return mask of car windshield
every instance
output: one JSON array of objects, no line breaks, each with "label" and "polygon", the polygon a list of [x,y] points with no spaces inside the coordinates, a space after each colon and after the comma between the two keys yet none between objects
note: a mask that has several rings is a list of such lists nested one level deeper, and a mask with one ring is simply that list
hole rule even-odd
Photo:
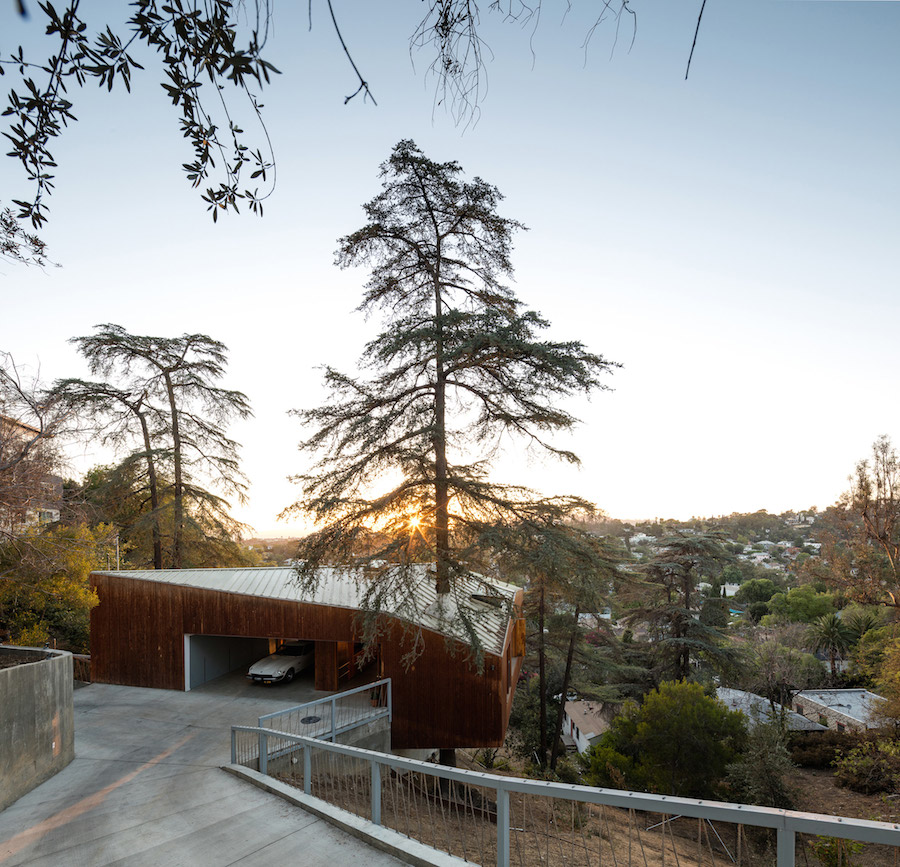
[{"label": "car windshield", "polygon": [[277,650],[277,655],[286,655],[297,656],[304,655],[309,652],[309,645],[305,644],[301,645],[287,645],[283,646]]}]

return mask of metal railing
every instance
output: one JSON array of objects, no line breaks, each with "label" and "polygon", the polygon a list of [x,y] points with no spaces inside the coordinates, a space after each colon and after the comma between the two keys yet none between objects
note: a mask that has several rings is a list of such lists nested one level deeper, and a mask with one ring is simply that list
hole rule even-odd
[{"label": "metal railing", "polygon": [[[816,846],[846,847],[835,863],[866,865],[895,864],[900,854],[900,825],[713,801],[707,801],[506,777],[452,768],[263,728],[232,726],[232,763],[251,767],[302,789],[305,793],[430,846],[483,865],[564,865],[578,867],[639,865],[643,867],[715,867],[725,865],[794,867],[798,853],[802,864],[822,864],[815,856]],[[841,841],[860,841],[867,844],[865,855],[853,855],[853,848]]]},{"label": "metal railing", "polygon": [[392,702],[391,679],[387,678],[349,690],[259,717],[258,722],[259,727],[315,738],[326,738],[334,743],[339,735],[383,718],[392,721]]}]

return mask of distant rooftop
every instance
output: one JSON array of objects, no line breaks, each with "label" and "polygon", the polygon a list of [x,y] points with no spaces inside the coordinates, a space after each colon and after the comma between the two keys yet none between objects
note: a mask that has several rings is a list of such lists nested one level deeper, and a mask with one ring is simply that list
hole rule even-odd
[{"label": "distant rooftop", "polygon": [[7,416],[0,414],[0,426],[4,426],[10,428],[17,429],[22,432],[35,435],[40,434],[40,430],[32,426]]},{"label": "distant rooftop", "polygon": [[[458,608],[464,608],[484,649],[495,654],[502,653],[509,620],[509,612],[519,587],[498,580],[473,575],[455,582],[455,589],[443,610],[439,611],[433,567],[424,564],[412,567],[412,573],[385,610],[407,621],[463,641],[469,641],[458,615]],[[365,579],[360,571],[334,567],[324,567],[319,570],[317,586],[307,591],[299,586],[296,570],[290,567],[183,569],[107,571],[97,569],[96,574],[266,598],[356,609],[361,608]]]},{"label": "distant rooftop", "polygon": [[[769,720],[772,715],[772,707],[768,699],[750,692],[729,688],[721,687],[716,690],[717,699],[731,709],[742,711],[748,718],[752,727],[759,720]],[[775,702],[775,715],[779,717],[783,711],[789,731],[825,731],[826,727],[786,708]]]},{"label": "distant rooftop", "polygon": [[809,689],[798,692],[797,697],[801,697],[839,712],[871,727],[876,727],[877,707],[876,703],[883,698],[864,689]]},{"label": "distant rooftop", "polygon": [[578,700],[565,702],[565,712],[574,722],[587,739],[606,731],[609,727],[609,723],[603,712],[604,705],[601,701]]}]

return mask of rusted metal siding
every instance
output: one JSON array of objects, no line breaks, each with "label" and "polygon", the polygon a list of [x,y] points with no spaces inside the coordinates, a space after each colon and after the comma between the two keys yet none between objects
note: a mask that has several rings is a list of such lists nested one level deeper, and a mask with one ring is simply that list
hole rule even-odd
[{"label": "rusted metal siding", "polygon": [[338,687],[339,676],[338,653],[338,643],[333,641],[318,641],[316,645],[314,661],[315,666],[314,683],[316,690],[327,691],[336,691]]},{"label": "rusted metal siding", "polygon": [[[169,689],[184,689],[184,634],[197,634],[341,642],[359,640],[355,610],[215,591],[97,574],[91,578],[101,603],[91,613],[92,676],[94,681]],[[422,652],[410,666],[404,663],[411,646],[400,623],[392,623],[380,642],[382,672],[393,681],[394,720],[391,743],[400,749],[500,746],[505,735],[513,692],[509,682],[509,664],[514,647],[514,627],[507,631],[503,655],[485,653],[483,669],[479,672],[460,643],[422,629]]]}]

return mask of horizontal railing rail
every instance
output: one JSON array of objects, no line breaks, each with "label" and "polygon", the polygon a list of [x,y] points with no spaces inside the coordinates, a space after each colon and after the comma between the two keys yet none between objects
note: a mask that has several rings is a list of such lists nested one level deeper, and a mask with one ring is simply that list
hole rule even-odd
[{"label": "horizontal railing rail", "polygon": [[327,738],[333,742],[342,734],[384,718],[390,723],[392,719],[392,694],[390,677],[368,684],[258,717],[258,727],[318,738]]},{"label": "horizontal railing rail", "polygon": [[[381,824],[383,782],[392,773],[406,788],[415,787],[423,810],[439,819],[449,803],[445,794],[453,783],[476,789],[480,794],[453,800],[455,811],[480,816],[496,826],[496,838],[491,847],[491,858],[501,867],[509,865],[511,833],[524,833],[520,818],[511,824],[510,795],[550,799],[548,844],[564,824],[551,805],[568,803],[573,810],[571,824],[577,837],[584,816],[578,813],[585,805],[621,810],[634,825],[636,811],[663,816],[663,821],[636,831],[644,860],[632,863],[648,863],[643,847],[648,830],[662,826],[662,863],[666,862],[667,834],[674,819],[690,817],[708,825],[717,822],[775,832],[775,861],[742,860],[743,864],[776,863],[778,867],[794,867],[797,834],[900,847],[900,824],[824,815],[747,805],[514,778],[448,767],[261,727],[232,726],[232,763],[251,766],[258,763],[259,772],[268,774],[268,761],[276,754],[302,752],[302,789],[312,795],[314,760],[328,768],[329,780],[317,797],[337,791],[334,777],[341,774],[352,775],[356,811],[360,810],[359,798],[361,791],[368,800],[364,813],[376,825]],[[739,863],[733,851],[712,828],[724,854],[708,861],[697,860],[690,863]],[[336,771],[335,756],[351,762],[347,767],[367,766],[367,771]],[[238,738],[244,736],[259,749],[237,749]],[[610,821],[607,816],[605,832],[600,817],[600,835],[610,837]],[[710,853],[716,844],[706,831]],[[737,834],[738,859],[742,837]],[[485,793],[495,799],[488,804]],[[430,779],[433,783],[412,781]]]}]

